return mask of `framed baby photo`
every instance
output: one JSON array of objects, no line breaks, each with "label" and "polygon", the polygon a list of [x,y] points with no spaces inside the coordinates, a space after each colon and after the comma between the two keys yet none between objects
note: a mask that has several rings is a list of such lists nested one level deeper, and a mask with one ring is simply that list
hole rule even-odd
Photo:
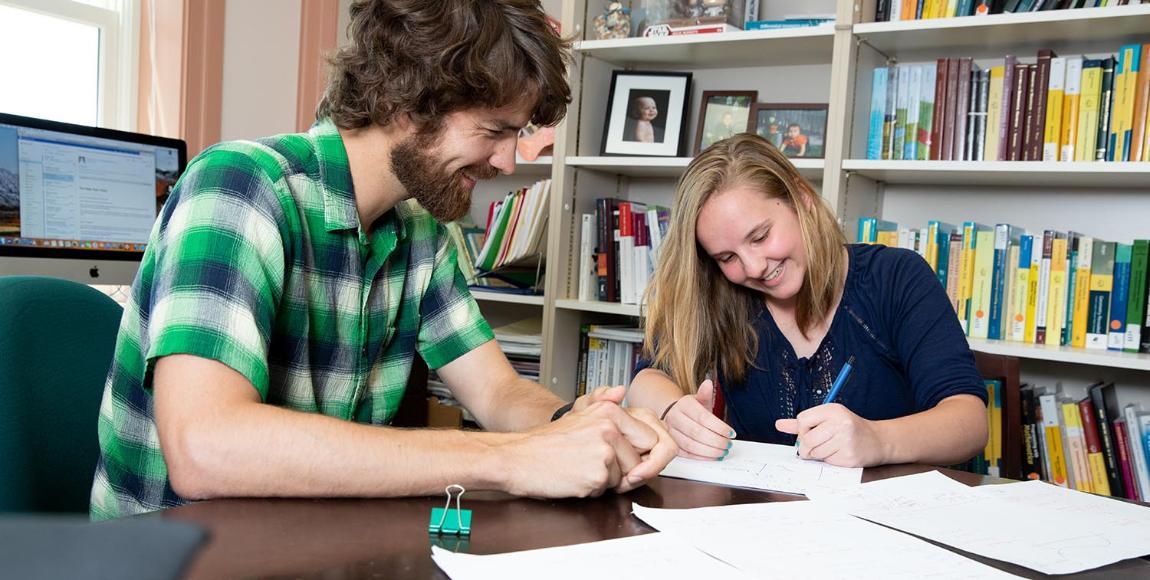
[{"label": "framed baby photo", "polygon": [[749,123],[752,108],[757,99],[757,91],[703,91],[693,151],[695,156],[714,143],[721,140],[746,131]]},{"label": "framed baby photo", "polygon": [[825,154],[826,133],[828,104],[767,104],[759,103],[752,108],[751,121],[748,130],[768,140],[788,158],[823,158]]},{"label": "framed baby photo", "polygon": [[613,71],[602,143],[602,155],[621,155],[677,157],[686,155],[686,121],[692,74],[682,72],[628,71]]}]

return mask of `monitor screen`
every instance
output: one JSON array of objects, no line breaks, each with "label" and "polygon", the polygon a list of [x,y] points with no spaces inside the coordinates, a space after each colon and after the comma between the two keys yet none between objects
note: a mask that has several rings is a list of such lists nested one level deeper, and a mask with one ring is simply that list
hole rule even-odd
[{"label": "monitor screen", "polygon": [[48,121],[0,113],[0,274],[42,274],[101,284],[126,284],[131,281],[161,207],[186,165],[186,144],[180,140]]}]

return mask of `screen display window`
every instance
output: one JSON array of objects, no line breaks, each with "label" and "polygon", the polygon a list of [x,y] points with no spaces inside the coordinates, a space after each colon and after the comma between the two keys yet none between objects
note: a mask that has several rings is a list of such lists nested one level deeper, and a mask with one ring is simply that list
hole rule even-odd
[{"label": "screen display window", "polygon": [[0,120],[0,246],[85,250],[140,253],[144,250],[152,225],[181,172],[184,154],[180,148],[11,124]]}]

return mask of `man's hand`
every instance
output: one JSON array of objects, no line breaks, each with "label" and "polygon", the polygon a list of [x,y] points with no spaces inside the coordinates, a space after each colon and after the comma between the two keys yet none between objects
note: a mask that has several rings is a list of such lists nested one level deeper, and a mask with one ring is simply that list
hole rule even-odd
[{"label": "man's hand", "polygon": [[[622,470],[624,476],[615,489],[621,493],[637,488],[658,475],[677,453],[678,449],[673,439],[661,421],[650,410],[639,408],[624,409],[630,418],[641,422],[657,435],[657,439],[652,445],[645,446],[646,440],[642,439],[637,440],[627,439],[639,451],[642,461],[631,469]],[[621,404],[626,394],[626,388],[622,386],[609,387],[601,386],[576,399],[571,412],[577,412],[597,403]],[[633,433],[645,433],[644,430],[633,427],[626,431]]]},{"label": "man's hand", "polygon": [[794,419],[778,419],[775,426],[780,432],[798,434],[800,458],[821,460],[833,465],[848,467],[865,467],[882,464],[885,460],[883,443],[875,423],[861,418],[841,404],[831,403],[814,407],[802,412]]},{"label": "man's hand", "polygon": [[702,460],[720,460],[726,456],[731,446],[730,438],[734,436],[734,432],[728,425],[713,414],[711,410],[714,402],[714,386],[712,380],[704,380],[695,394],[686,395],[675,401],[667,412],[664,420],[674,441],[678,446],[680,455],[687,458]]}]

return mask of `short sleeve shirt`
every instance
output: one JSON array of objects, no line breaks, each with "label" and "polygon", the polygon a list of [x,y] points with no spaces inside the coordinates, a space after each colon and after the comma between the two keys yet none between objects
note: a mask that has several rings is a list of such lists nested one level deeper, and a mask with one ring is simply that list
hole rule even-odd
[{"label": "short sleeve shirt", "polygon": [[246,377],[264,402],[292,410],[378,425],[388,424],[399,405],[416,350],[431,368],[438,368],[494,338],[457,268],[457,257],[446,230],[414,201],[401,202],[366,231],[359,221],[346,152],[336,126],[323,119],[307,133],[215,145],[193,160],[155,223],[121,323],[113,364],[108,375],[98,423],[101,454],[91,496],[91,516],[103,519],[166,508],[186,503],[172,490],[155,426],[151,376],[155,361],[166,355],[189,354],[221,362]]}]

